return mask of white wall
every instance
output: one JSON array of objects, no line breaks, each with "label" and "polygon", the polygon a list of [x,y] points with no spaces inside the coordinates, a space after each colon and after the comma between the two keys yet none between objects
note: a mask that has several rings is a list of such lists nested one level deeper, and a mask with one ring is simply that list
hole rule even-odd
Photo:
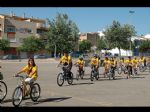
[{"label": "white wall", "polygon": [[[130,52],[130,50],[125,50],[121,49],[121,56],[132,56],[133,54],[134,53]],[[112,55],[117,54],[119,54],[119,52],[118,48],[114,48],[116,49],[108,50],[106,51],[112,53]],[[102,53],[105,53],[105,50],[102,50]]]}]

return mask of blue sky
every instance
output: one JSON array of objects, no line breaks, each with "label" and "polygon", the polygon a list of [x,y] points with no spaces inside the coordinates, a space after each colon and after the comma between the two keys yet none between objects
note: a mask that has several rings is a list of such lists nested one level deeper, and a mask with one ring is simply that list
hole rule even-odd
[{"label": "blue sky", "polygon": [[[31,17],[32,16],[38,18],[36,17],[43,19],[49,18],[50,20],[55,19],[57,12],[62,13],[64,13],[68,15],[70,19],[76,23],[81,33],[82,32],[94,32],[101,31],[111,25],[112,25],[112,21],[115,20],[119,21],[122,24],[131,24],[135,26],[135,30],[137,31],[137,35],[143,35],[150,34],[150,8],[148,7],[0,7],[0,14],[10,14],[11,10],[12,11],[17,15],[15,16],[22,16],[25,12],[27,17]],[[133,14],[129,13],[130,9],[131,10],[135,12]]]}]

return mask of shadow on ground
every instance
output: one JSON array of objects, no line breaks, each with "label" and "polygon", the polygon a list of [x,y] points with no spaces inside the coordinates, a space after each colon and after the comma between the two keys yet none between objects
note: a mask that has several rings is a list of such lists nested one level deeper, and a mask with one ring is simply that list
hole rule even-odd
[{"label": "shadow on ground", "polygon": [[61,97],[57,98],[51,98],[39,99],[40,100],[36,102],[30,101],[32,102],[26,102],[21,106],[29,106],[36,105],[41,103],[50,102],[58,102],[72,98],[73,97]]},{"label": "shadow on ground", "polygon": [[74,83],[71,85],[86,85],[93,84],[95,83],[90,82],[88,83]]}]

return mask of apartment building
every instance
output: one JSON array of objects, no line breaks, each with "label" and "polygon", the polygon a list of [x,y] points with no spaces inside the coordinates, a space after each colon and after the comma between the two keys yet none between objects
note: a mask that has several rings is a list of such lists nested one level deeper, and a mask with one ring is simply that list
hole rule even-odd
[{"label": "apartment building", "polygon": [[80,41],[87,40],[89,40],[91,42],[92,46],[97,46],[98,42],[100,38],[99,33],[97,32],[92,32],[90,33],[81,33],[80,36]]},{"label": "apartment building", "polygon": [[[38,38],[42,38],[42,39],[46,40],[46,37],[42,34],[48,30],[48,29],[46,25],[46,20],[34,18],[32,16],[31,18],[25,17],[25,13],[23,17],[15,16],[16,15],[12,13],[11,15],[0,14],[0,39],[4,38],[9,40],[10,41],[10,45],[11,49],[5,52],[2,53],[5,54],[14,54],[18,55],[18,53],[17,48],[21,46],[24,38],[31,36],[34,36]],[[21,56],[25,56],[27,54],[22,52],[21,51]]]}]

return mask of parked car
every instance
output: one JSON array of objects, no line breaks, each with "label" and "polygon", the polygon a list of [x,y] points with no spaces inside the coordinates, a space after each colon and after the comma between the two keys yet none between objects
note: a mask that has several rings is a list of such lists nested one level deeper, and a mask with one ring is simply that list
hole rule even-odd
[{"label": "parked car", "polygon": [[19,59],[19,56],[11,54],[7,55],[5,55],[1,58],[4,60],[15,59]]},{"label": "parked car", "polygon": [[34,59],[43,59],[48,58],[48,56],[44,54],[37,54],[39,55],[34,55]]}]

